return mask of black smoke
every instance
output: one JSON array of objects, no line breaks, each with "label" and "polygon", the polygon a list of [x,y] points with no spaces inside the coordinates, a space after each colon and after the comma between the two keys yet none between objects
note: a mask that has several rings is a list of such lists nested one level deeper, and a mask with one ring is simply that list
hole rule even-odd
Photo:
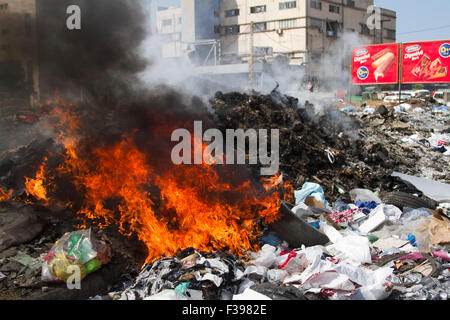
[{"label": "black smoke", "polygon": [[[138,52],[140,44],[149,34],[150,26],[140,1],[132,0],[37,0],[37,34],[39,46],[39,58],[41,90],[44,97],[52,96],[56,90],[63,94],[77,98],[92,98],[98,102],[108,103],[127,95],[133,86],[137,82],[136,73],[143,70],[147,65],[146,59],[140,56]],[[67,28],[66,22],[70,15],[65,12],[70,5],[78,5],[81,10],[81,30],[71,30]]]}]

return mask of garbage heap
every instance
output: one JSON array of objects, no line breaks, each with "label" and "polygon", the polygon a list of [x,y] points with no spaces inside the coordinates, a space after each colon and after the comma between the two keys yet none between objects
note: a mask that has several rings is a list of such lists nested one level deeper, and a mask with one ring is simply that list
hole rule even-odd
[{"label": "garbage heap", "polygon": [[[450,293],[449,278],[450,256],[448,252],[450,231],[449,204],[444,201],[436,201],[407,181],[391,176],[394,170],[415,174],[421,173],[423,162],[433,156],[436,172],[445,164],[445,157],[430,146],[404,145],[406,137],[424,128],[420,122],[389,109],[371,112],[361,110],[349,115],[332,108],[318,115],[311,104],[300,105],[298,100],[273,92],[269,95],[234,93],[225,94],[218,92],[212,102],[216,120],[222,130],[227,128],[258,129],[280,129],[280,167],[285,177],[295,182],[295,204],[285,203],[282,208],[283,217],[268,228],[261,240],[261,251],[248,253],[246,257],[237,257],[221,252],[200,252],[190,248],[173,257],[161,259],[145,266],[139,277],[126,289],[110,296],[116,299],[179,299],[186,300],[209,299],[318,299],[343,300],[422,299],[447,300]],[[447,181],[445,170],[438,180]],[[432,114],[433,121],[441,121]]]},{"label": "garbage heap", "polygon": [[[316,106],[307,101],[300,101],[275,91],[268,95],[237,93],[225,93],[218,92],[211,102],[215,113],[216,122],[223,131],[228,128],[255,129],[280,129],[280,169],[296,188],[300,188],[307,180],[319,183],[332,201],[342,196],[340,190],[348,191],[354,188],[365,188],[382,191],[392,191],[389,187],[389,177],[393,171],[423,176],[438,181],[449,183],[448,157],[435,149],[440,140],[446,142],[446,133],[450,127],[448,116],[430,107],[427,113],[410,112],[406,113],[397,113],[394,107],[376,106],[344,107],[330,103],[325,106]],[[426,138],[432,143],[428,146],[419,141]]]},{"label": "garbage heap", "polygon": [[353,107],[339,107],[340,111],[360,122],[363,128],[364,139],[367,145],[378,143],[389,151],[389,156],[400,160],[395,170],[408,174],[415,175],[441,182],[450,183],[450,177],[448,167],[448,158],[450,154],[449,142],[450,138],[450,121],[448,107],[438,107],[425,101],[416,102],[412,100],[409,102],[390,106],[386,106],[379,102],[370,102],[370,106],[365,104]]},{"label": "garbage heap", "polygon": [[[399,207],[390,204],[382,203],[376,194],[366,189],[352,189],[353,203],[346,203],[339,198],[332,206],[326,199],[319,184],[306,183],[301,190],[295,191],[297,205],[284,204],[284,218],[274,224],[283,227],[283,219],[289,215],[296,218],[288,223],[296,225],[296,233],[291,232],[286,224],[283,233],[276,228],[269,228],[261,239],[261,251],[249,252],[246,257],[238,257],[222,252],[202,252],[189,248],[170,258],[164,258],[146,265],[136,280],[124,290],[109,294],[113,299],[180,300],[207,300],[288,299],[371,300],[394,299],[404,300],[417,299],[447,300],[450,293],[450,256],[448,251],[450,239],[450,219],[444,206],[439,209]],[[285,239],[306,243],[298,247],[288,243]]]},{"label": "garbage heap", "polygon": [[[41,277],[47,269],[52,276],[66,278],[56,267],[77,264],[87,277],[82,280],[83,295],[75,298],[115,299],[341,299],[447,299],[449,292],[449,275],[450,259],[448,250],[450,225],[447,185],[438,188],[439,199],[434,199],[433,194],[392,176],[393,170],[418,175],[432,167],[425,175],[443,182],[448,182],[448,157],[433,147],[437,138],[421,117],[439,122],[443,127],[448,126],[448,119],[437,119],[435,114],[403,114],[391,110],[371,113],[362,110],[350,115],[332,108],[318,115],[309,103],[299,104],[298,100],[275,93],[268,95],[233,93],[218,93],[213,101],[214,117],[219,128],[266,129],[280,129],[280,167],[284,178],[293,182],[295,203],[282,203],[282,218],[265,229],[260,241],[261,250],[237,257],[226,252],[203,252],[190,248],[140,267],[145,258],[137,259],[137,239],[125,247],[123,236],[114,237],[111,246],[114,253],[111,262],[109,253],[104,255],[107,259],[83,259],[78,254],[68,255],[79,260],[66,261],[70,246],[64,249],[65,256],[56,257],[57,239],[74,229],[69,210],[55,208],[49,225],[36,220],[36,211],[41,211],[41,215],[51,215],[48,211],[23,204],[19,207],[0,209],[0,262],[0,295],[28,291],[40,299],[45,291],[47,297],[68,297],[66,293],[79,292],[60,287],[56,290]],[[0,195],[7,200],[23,194],[23,177],[35,173],[29,163],[38,163],[53,142],[45,140],[3,154],[0,164],[0,183],[15,191]],[[11,211],[21,218],[14,229],[8,228],[8,219],[13,218]],[[89,286],[98,280],[102,285]],[[429,140],[428,148],[422,141]]]}]

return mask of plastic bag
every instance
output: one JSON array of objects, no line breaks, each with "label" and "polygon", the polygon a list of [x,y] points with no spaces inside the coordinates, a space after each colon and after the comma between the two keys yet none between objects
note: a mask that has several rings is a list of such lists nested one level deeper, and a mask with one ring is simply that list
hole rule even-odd
[{"label": "plastic bag", "polygon": [[277,256],[275,253],[276,249],[275,247],[268,244],[265,244],[259,252],[253,254],[252,257],[253,258],[250,262],[257,266],[263,266],[267,268],[269,268],[276,262]]},{"label": "plastic bag", "polygon": [[363,233],[368,233],[377,229],[381,225],[387,221],[394,223],[398,222],[403,212],[398,208],[392,205],[381,204],[371,211],[368,217],[358,228],[359,231]]},{"label": "plastic bag", "polygon": [[405,209],[403,214],[400,219],[400,223],[402,224],[406,224],[412,221],[414,221],[420,219],[424,217],[428,217],[432,215],[432,213],[425,208],[419,208],[417,209],[413,209],[407,210]]},{"label": "plastic bag", "polygon": [[373,192],[371,190],[365,189],[352,189],[349,193],[351,197],[352,201],[357,202],[355,201],[360,200],[362,202],[369,202],[373,201],[377,203],[382,203],[381,199]]},{"label": "plastic bag", "polygon": [[108,263],[111,258],[111,249],[105,238],[99,241],[93,238],[91,234],[91,229],[84,229],[64,234],[54,245],[50,251],[46,256],[42,268],[42,280],[46,282],[66,282],[74,273],[74,269],[77,268],[80,270],[80,281],[89,274],[101,268],[102,265]]},{"label": "plastic bag", "polygon": [[428,225],[429,221],[427,218],[421,218],[403,225],[401,224],[385,225],[380,229],[373,232],[373,236],[374,235],[381,239],[390,237],[395,236],[402,239],[406,239],[409,235],[414,234],[417,244],[418,250],[426,252],[430,250],[430,237],[428,231],[423,228]]},{"label": "plastic bag", "polygon": [[296,203],[299,204],[303,202],[308,196],[312,196],[317,200],[324,204],[326,208],[328,204],[328,203],[325,198],[324,192],[322,188],[319,184],[307,182],[305,183],[304,183],[301,190],[296,190],[295,189],[294,194],[296,201]]}]

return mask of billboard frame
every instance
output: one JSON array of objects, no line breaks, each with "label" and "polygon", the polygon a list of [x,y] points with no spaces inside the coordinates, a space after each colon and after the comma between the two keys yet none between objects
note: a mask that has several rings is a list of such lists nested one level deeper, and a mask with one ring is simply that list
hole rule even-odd
[{"label": "billboard frame", "polygon": [[[401,83],[401,77],[400,70],[398,70],[397,81],[395,82],[390,82],[376,83],[378,82],[372,83],[354,83],[353,80],[354,60],[353,53],[356,48],[353,48],[352,53],[352,57],[351,70],[351,84],[354,85],[362,86],[379,85],[393,85]],[[400,68],[400,65],[401,43],[382,43],[380,44],[372,44],[360,46],[365,48],[370,47],[386,45],[386,46],[391,45],[397,45],[398,47],[398,60],[397,62]]]},{"label": "billboard frame", "polygon": [[[450,84],[450,81],[443,81],[423,82],[404,82],[403,79],[403,65],[404,61],[403,56],[403,50],[401,50],[399,56],[399,65],[401,65],[402,72],[399,75],[399,80],[401,84],[443,84],[447,83]],[[401,43],[402,48],[413,44],[426,43],[446,42],[450,43],[450,39],[446,39],[442,40],[434,40],[420,41]]]}]

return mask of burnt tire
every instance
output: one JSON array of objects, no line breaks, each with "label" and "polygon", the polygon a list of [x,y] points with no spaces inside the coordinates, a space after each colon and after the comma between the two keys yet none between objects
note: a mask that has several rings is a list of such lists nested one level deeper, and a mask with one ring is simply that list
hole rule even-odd
[{"label": "burnt tire", "polygon": [[407,193],[403,192],[392,192],[385,195],[382,199],[383,203],[393,205],[403,210],[404,207],[414,208],[413,209],[422,208],[435,209],[439,203],[431,199],[424,197],[425,196],[418,197],[412,194]]}]

